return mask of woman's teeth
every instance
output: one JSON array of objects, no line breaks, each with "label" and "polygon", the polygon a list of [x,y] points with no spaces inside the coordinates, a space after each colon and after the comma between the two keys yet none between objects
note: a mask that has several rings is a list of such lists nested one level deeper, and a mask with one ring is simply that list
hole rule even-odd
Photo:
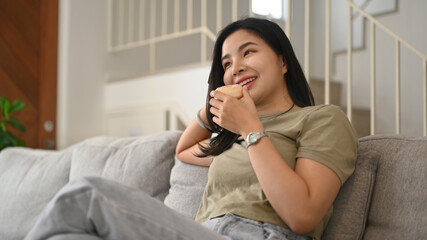
[{"label": "woman's teeth", "polygon": [[255,77],[251,77],[253,78],[250,78],[240,83],[238,84],[242,86],[243,86],[251,82],[257,78]]}]

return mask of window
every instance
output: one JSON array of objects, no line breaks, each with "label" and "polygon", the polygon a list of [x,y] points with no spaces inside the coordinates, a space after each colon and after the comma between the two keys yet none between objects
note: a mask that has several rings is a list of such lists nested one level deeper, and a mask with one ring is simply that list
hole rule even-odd
[{"label": "window", "polygon": [[285,18],[285,16],[284,16],[287,12],[287,1],[289,0],[267,0],[269,1],[261,0],[252,0],[252,12],[259,15],[269,16],[273,18],[280,19]]}]

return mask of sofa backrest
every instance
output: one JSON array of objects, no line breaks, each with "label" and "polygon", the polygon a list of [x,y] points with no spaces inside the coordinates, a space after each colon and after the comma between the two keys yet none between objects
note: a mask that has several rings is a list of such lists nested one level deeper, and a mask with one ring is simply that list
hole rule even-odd
[{"label": "sofa backrest", "polygon": [[367,240],[382,239],[423,239],[427,234],[427,187],[427,137],[410,138],[395,136],[371,136],[360,139],[357,164],[355,172],[343,186],[334,204],[334,213],[322,239],[363,239]]},{"label": "sofa backrest", "polygon": [[110,137],[104,136],[91,138],[84,141],[74,148],[70,172],[70,181],[83,177],[94,176],[103,177],[117,181],[129,186],[140,189],[159,200],[163,201],[169,191],[170,185],[169,181],[171,170],[174,164],[175,149],[178,141],[182,133],[181,131],[165,131],[154,134],[140,137]]}]

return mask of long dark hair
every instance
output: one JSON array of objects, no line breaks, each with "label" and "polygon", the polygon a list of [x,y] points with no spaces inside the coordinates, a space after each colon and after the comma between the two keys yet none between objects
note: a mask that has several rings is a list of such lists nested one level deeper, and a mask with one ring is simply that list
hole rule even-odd
[{"label": "long dark hair", "polygon": [[231,147],[240,136],[223,128],[213,122],[213,115],[209,110],[211,106],[209,103],[210,97],[209,93],[217,88],[225,85],[223,80],[224,70],[221,61],[223,44],[226,38],[237,30],[247,30],[261,37],[275,52],[279,56],[283,56],[285,62],[288,70],[284,76],[289,94],[295,104],[300,107],[314,106],[314,99],[301,67],[298,61],[288,38],[282,29],[277,24],[265,19],[251,18],[246,18],[232,23],[227,26],[220,32],[215,44],[213,54],[212,64],[208,82],[209,85],[206,103],[206,111],[210,129],[217,135],[211,139],[209,146],[205,147],[199,146],[203,154],[199,156],[215,156],[220,154]]}]

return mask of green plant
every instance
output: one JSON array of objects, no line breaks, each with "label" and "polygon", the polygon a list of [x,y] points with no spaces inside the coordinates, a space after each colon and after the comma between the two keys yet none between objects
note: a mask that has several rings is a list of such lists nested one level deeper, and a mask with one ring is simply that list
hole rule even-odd
[{"label": "green plant", "polygon": [[22,132],[26,132],[26,129],[22,122],[18,119],[10,116],[12,114],[19,111],[23,110],[25,107],[25,103],[21,100],[17,99],[11,105],[8,99],[4,97],[0,97],[0,112],[1,110],[0,119],[0,151],[7,147],[12,146],[25,146],[25,142],[23,140],[19,139],[9,131],[8,132],[7,126],[10,126]]}]

